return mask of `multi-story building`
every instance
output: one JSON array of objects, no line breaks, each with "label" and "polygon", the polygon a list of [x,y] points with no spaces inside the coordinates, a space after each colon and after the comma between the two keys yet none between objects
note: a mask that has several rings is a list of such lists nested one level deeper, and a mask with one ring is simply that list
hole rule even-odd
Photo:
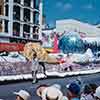
[{"label": "multi-story building", "polygon": [[39,32],[41,28],[40,29],[41,25],[40,26],[42,18],[41,16],[42,12],[42,7],[39,6],[42,6],[42,0],[0,0],[0,41],[6,42],[10,41],[8,42],[15,42],[30,41],[30,40],[34,41],[38,41],[39,39],[40,32]]},{"label": "multi-story building", "polygon": [[83,33],[86,34],[86,37],[100,37],[100,29],[95,26],[96,25],[90,25],[92,24],[82,22],[77,20],[71,19],[66,19],[62,20],[57,20],[56,23],[56,28],[57,32],[65,33],[64,32],[65,30],[65,32],[69,31],[67,32],[71,31],[75,31],[79,33]]}]

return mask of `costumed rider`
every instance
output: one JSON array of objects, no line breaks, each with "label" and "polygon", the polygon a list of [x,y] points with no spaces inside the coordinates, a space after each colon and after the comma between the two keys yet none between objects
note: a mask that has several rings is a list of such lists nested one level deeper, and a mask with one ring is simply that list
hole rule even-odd
[{"label": "costumed rider", "polygon": [[38,60],[36,51],[32,49],[33,53],[34,51],[32,62],[32,75],[33,79],[32,83],[36,83],[37,81],[37,77],[36,77],[39,67],[39,61]]}]

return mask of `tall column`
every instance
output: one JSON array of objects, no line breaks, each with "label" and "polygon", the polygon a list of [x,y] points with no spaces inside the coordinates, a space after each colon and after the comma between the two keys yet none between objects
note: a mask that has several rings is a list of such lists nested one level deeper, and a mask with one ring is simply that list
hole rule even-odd
[{"label": "tall column", "polygon": [[[20,37],[23,37],[23,32],[24,34],[23,29],[23,24],[21,24],[20,27]],[[20,11],[20,20],[23,21],[23,8],[21,8]],[[23,2],[20,3],[23,4]]]},{"label": "tall column", "polygon": [[3,18],[2,23],[2,32],[5,32],[5,21],[4,23],[5,20]]},{"label": "tall column", "polygon": [[21,0],[21,4],[23,5],[24,4],[24,0]]},{"label": "tall column", "polygon": [[20,24],[20,37],[23,37],[23,24]]},{"label": "tall column", "polygon": [[[33,25],[33,11],[31,11],[30,14],[30,21]],[[33,27],[30,27],[30,37],[33,38]],[[33,9],[33,0],[31,0],[31,6]]]},{"label": "tall column", "polygon": [[30,27],[30,38],[33,38],[33,27]]},{"label": "tall column", "polygon": [[39,38],[41,41],[42,37],[42,9],[43,5],[42,0],[40,0],[39,7],[39,13],[40,11],[39,16],[39,26],[40,24],[39,31]]},{"label": "tall column", "polygon": [[[31,10],[30,14],[31,12],[30,21],[33,25],[33,12]],[[32,39],[33,35],[33,27],[30,27],[30,36]]]},{"label": "tall column", "polygon": [[31,0],[31,6],[33,9],[33,4],[34,4],[33,0]]},{"label": "tall column", "polygon": [[[2,20],[2,25],[3,27],[2,32],[5,32],[5,20]],[[3,6],[2,4],[3,8],[3,15],[4,17],[6,12],[5,11],[5,3],[4,5],[5,1],[5,0],[3,2]]]},{"label": "tall column", "polygon": [[9,10],[8,14],[9,18],[8,29],[8,34],[9,32],[10,36],[13,36],[13,0],[9,0],[9,4],[8,2],[9,6]]},{"label": "tall column", "polygon": [[3,5],[3,13],[4,17],[6,12],[5,11],[5,0],[4,0]]}]

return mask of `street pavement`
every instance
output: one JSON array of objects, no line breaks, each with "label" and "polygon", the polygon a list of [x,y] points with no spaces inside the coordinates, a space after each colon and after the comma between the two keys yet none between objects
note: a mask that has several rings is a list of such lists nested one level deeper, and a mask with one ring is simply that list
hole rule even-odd
[{"label": "street pavement", "polygon": [[96,74],[86,75],[79,76],[75,76],[62,78],[55,78],[43,79],[39,80],[37,84],[32,84],[31,81],[23,82],[12,83],[4,85],[0,85],[0,99],[7,100],[15,100],[15,94],[14,96],[13,92],[18,91],[21,89],[25,89],[25,90],[29,91],[32,96],[31,100],[40,100],[40,99],[36,94],[36,87],[40,85],[41,84],[46,84],[51,85],[57,83],[61,85],[62,86],[62,90],[64,93],[65,95],[66,93],[66,88],[65,88],[67,84],[71,83],[72,82],[77,80],[77,79],[81,80],[83,84],[90,83],[95,83],[99,85],[100,85],[100,73]]}]

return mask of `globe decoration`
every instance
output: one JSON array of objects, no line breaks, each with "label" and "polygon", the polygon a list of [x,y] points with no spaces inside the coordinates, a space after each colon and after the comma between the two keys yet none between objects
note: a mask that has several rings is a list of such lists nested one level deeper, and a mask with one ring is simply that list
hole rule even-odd
[{"label": "globe decoration", "polygon": [[63,35],[59,40],[59,42],[58,46],[60,50],[64,53],[81,53],[85,52],[85,47],[83,41],[80,37],[79,33],[75,32],[71,32],[63,34]]}]

